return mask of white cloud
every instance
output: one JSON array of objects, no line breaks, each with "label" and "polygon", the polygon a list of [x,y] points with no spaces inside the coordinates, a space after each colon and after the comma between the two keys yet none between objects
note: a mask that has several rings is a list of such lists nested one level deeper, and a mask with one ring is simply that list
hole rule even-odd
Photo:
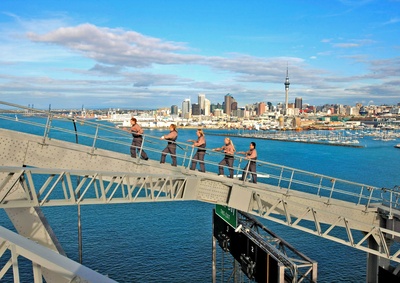
[{"label": "white cloud", "polygon": [[169,42],[157,38],[146,36],[134,31],[127,31],[120,29],[101,28],[90,24],[83,24],[73,27],[63,27],[42,35],[30,32],[27,34],[28,38],[34,42],[53,44],[64,47],[72,51],[77,52],[100,63],[140,68],[144,67],[148,67],[154,64],[169,64],[192,63],[201,59],[201,56],[178,54],[179,51],[187,50],[183,43]]},{"label": "white cloud", "polygon": [[339,48],[353,48],[361,46],[359,45],[361,44],[353,43],[337,43],[332,45],[334,46],[332,47]]},{"label": "white cloud", "polygon": [[400,22],[400,18],[396,17],[397,18],[393,18],[389,20],[388,21],[383,23],[382,25],[384,26],[385,25],[389,25],[396,24]]}]

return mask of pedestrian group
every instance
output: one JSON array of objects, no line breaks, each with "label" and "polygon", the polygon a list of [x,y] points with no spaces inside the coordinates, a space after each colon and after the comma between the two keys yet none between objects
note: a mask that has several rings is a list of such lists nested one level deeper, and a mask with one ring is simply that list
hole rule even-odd
[{"label": "pedestrian group", "polygon": [[[234,159],[234,154],[236,150],[232,140],[227,137],[224,140],[224,145],[218,148],[214,148],[213,151],[219,151],[225,154],[223,159],[219,163],[218,170],[219,176],[224,176],[224,167],[228,168],[229,174],[227,177],[234,178],[234,171],[233,167]],[[197,140],[187,140],[187,142],[193,142],[192,148],[196,148],[196,153],[192,156],[190,170],[195,170],[198,162],[199,164],[199,172],[206,172],[205,168],[204,159],[206,152],[206,141],[204,133],[202,129],[197,129],[196,133],[197,137]],[[250,179],[252,183],[257,183],[256,162],[257,159],[256,142],[250,142],[249,149],[248,151],[240,151],[236,154],[243,154],[248,161],[246,165],[243,169],[242,174],[239,180],[245,180]],[[168,142],[161,155],[160,163],[165,163],[167,154],[171,155],[172,166],[177,166],[176,148],[177,146],[176,141],[178,137],[178,132],[174,123],[169,126],[169,133],[160,137],[161,140],[165,140]],[[131,118],[131,131],[133,138],[130,150],[131,157],[136,158],[137,151],[140,155],[141,159],[148,160],[148,157],[146,153],[142,148],[144,131],[137,122],[137,118]]]}]

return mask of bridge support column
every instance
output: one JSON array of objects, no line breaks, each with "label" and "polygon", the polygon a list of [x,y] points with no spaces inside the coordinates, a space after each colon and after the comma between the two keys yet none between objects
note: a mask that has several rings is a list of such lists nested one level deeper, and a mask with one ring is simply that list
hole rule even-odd
[{"label": "bridge support column", "polygon": [[[379,267],[381,267],[387,270],[389,268],[390,264],[390,263],[389,259],[386,259],[370,253],[367,253],[367,266],[366,270],[367,274],[366,282],[369,283],[379,283],[378,276]],[[373,239],[371,237],[368,241],[368,246],[373,249],[378,250],[379,250],[379,246],[377,242]],[[392,241],[388,240],[390,241],[388,245],[390,248],[390,242]]]}]

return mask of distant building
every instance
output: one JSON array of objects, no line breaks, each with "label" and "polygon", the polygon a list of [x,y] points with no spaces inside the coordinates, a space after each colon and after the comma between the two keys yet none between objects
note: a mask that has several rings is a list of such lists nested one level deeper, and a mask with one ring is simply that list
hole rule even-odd
[{"label": "distant building", "polygon": [[239,110],[237,102],[233,102],[231,106],[231,114],[230,116],[237,117],[241,117],[239,116],[238,116]]},{"label": "distant building", "polygon": [[178,106],[177,105],[172,105],[171,108],[170,112],[171,110],[171,115],[178,115]]},{"label": "distant building", "polygon": [[235,110],[234,109],[235,115],[236,117],[240,118],[249,117],[249,111],[248,111],[244,108],[240,108]]},{"label": "distant building", "polygon": [[296,97],[295,100],[295,108],[302,109],[302,98],[300,97]]},{"label": "distant building", "polygon": [[[232,105],[233,102],[235,102],[235,100],[232,96],[232,95],[228,93],[228,94],[225,95],[224,100],[224,112],[229,116],[231,115]],[[237,110],[237,106],[236,104],[236,108]]]},{"label": "distant building", "polygon": [[267,102],[268,111],[272,111],[274,108],[273,104],[271,102]]},{"label": "distant building", "polygon": [[336,113],[340,115],[347,115],[347,113],[350,112],[346,109],[349,108],[342,105],[339,105],[337,108]]},{"label": "distant building", "polygon": [[211,103],[209,99],[205,99],[204,104],[204,113],[202,113],[206,116],[209,116],[211,112]]},{"label": "distant building", "polygon": [[217,104],[212,104],[211,103],[210,108],[211,113],[214,113],[214,110],[218,109],[222,109],[221,110],[223,109],[220,107],[219,108]]},{"label": "distant building", "polygon": [[258,104],[257,111],[257,115],[260,116],[263,114],[264,114],[265,110],[265,102],[261,102]]},{"label": "distant building", "polygon": [[291,116],[295,115],[295,109],[294,107],[290,107],[286,109],[285,114],[287,116]]},{"label": "distant building", "polygon": [[394,114],[399,115],[400,113],[400,107],[393,107],[390,111],[391,114]]},{"label": "distant building", "polygon": [[[205,114],[205,94],[198,94],[198,103],[200,110],[200,114]],[[193,115],[195,115],[194,113]]]},{"label": "distant building", "polygon": [[317,107],[313,106],[314,105],[309,105],[307,108],[308,111],[306,112],[312,113],[316,113],[317,111]]},{"label": "distant building", "polygon": [[223,116],[223,110],[221,109],[217,109],[219,108],[215,109],[214,108],[213,113],[212,111],[214,117],[219,117]]},{"label": "distant building", "polygon": [[191,108],[190,99],[185,99],[182,103],[182,118],[189,119],[191,116]]},{"label": "distant building", "polygon": [[192,115],[194,116],[201,115],[201,109],[199,104],[197,103],[193,104],[192,105]]},{"label": "distant building", "polygon": [[359,109],[356,107],[350,107],[350,106],[346,108],[346,115],[349,116],[357,116],[361,115],[359,113]]}]

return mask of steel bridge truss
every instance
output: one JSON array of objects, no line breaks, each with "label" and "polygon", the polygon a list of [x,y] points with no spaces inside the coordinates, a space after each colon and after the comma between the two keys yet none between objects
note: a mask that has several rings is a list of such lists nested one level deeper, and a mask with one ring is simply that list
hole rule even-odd
[{"label": "steel bridge truss", "polygon": [[[0,172],[3,180],[0,184],[0,208],[59,206],[93,204],[101,204],[187,200],[193,193],[188,191],[195,190],[197,178],[190,175],[165,175],[119,172],[93,172],[82,170],[70,170],[16,167],[0,167]],[[395,262],[400,263],[400,252],[389,245],[390,239],[400,238],[400,233],[374,224],[369,225],[364,222],[338,215],[334,215],[328,210],[319,209],[293,202],[284,189],[279,195],[273,195],[267,191],[254,188],[249,212],[269,220],[364,251]],[[23,199],[20,194],[16,200],[12,194],[16,188],[22,189],[24,193]],[[333,217],[337,219],[330,224],[326,224],[320,221],[320,218],[327,219]],[[378,247],[370,246],[368,241],[373,239],[378,243]]]},{"label": "steel bridge truss", "polygon": [[[6,176],[0,184],[0,208],[24,207],[41,206],[56,206],[65,205],[122,203],[179,200],[183,199],[187,182],[188,176],[163,175],[116,172],[94,172],[78,170],[66,170],[18,167],[0,167],[0,173]],[[13,200],[12,193],[16,186],[22,188],[26,198],[10,201],[9,198]],[[41,179],[41,187],[37,186],[37,179]]]},{"label": "steel bridge truss", "polygon": [[[277,198],[272,202],[263,200],[264,195],[257,193],[253,193],[253,214],[257,215],[261,217],[323,238],[370,253],[395,262],[400,263],[400,250],[395,247],[391,246],[392,240],[400,237],[400,233],[396,231],[384,228],[372,223],[369,225],[353,218],[349,218],[339,215],[333,216],[336,220],[328,224],[321,222],[320,218],[329,217],[330,212],[325,210],[318,209],[304,205],[302,208],[298,203],[295,207],[288,198],[283,194],[281,198]],[[378,243],[378,248],[368,242],[372,240]],[[297,217],[290,211],[295,208]],[[299,213],[299,208],[303,211]],[[368,214],[368,209],[364,211]],[[326,204],[327,207],[331,204]]]}]

